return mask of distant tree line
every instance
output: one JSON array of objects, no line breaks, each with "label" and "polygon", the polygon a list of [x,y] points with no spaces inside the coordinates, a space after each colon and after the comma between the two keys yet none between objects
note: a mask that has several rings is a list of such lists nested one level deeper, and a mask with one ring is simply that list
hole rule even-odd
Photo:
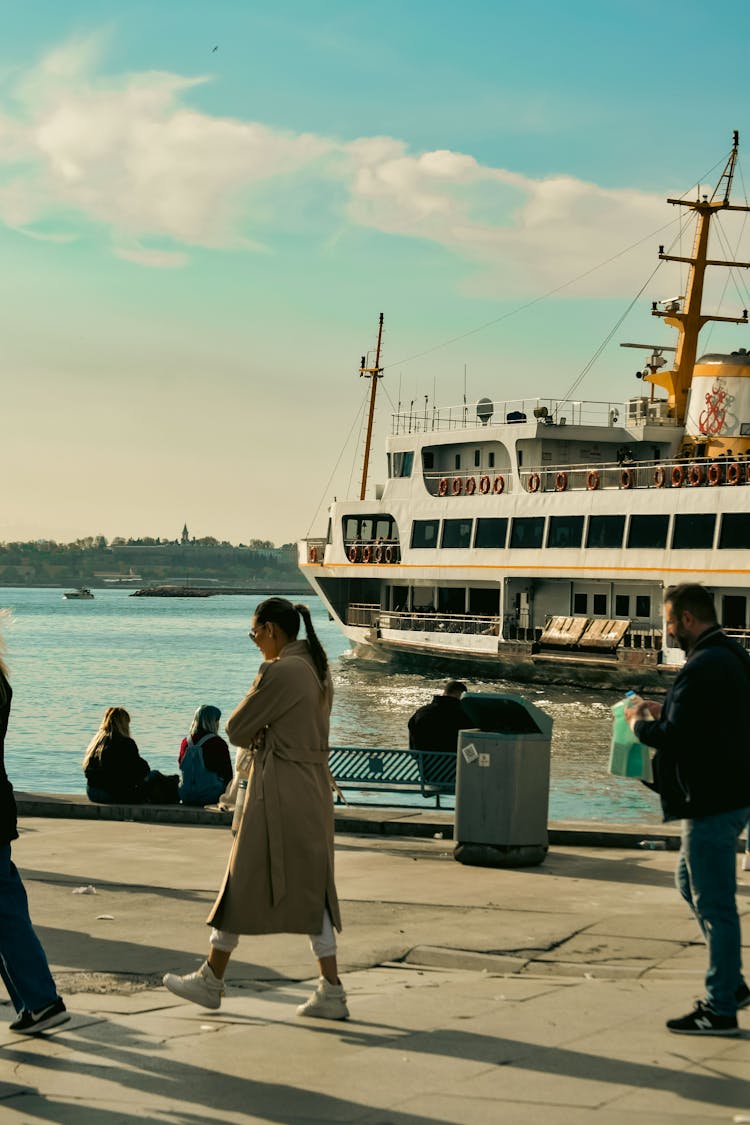
[{"label": "distant tree line", "polygon": [[101,535],[82,538],[66,543],[44,540],[0,543],[0,586],[100,586],[120,583],[130,585],[179,584],[186,585],[196,584],[250,587],[271,584],[305,586],[298,572],[296,545],[289,542],[278,548],[268,540],[252,539],[246,544],[235,545],[209,536],[183,541],[149,537],[107,539]]}]

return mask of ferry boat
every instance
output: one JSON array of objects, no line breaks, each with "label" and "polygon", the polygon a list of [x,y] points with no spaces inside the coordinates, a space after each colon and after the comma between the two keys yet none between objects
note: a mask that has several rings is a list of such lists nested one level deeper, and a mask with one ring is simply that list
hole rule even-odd
[{"label": "ferry boat", "polygon": [[666,687],[684,656],[667,642],[663,610],[664,589],[679,582],[702,582],[713,592],[720,624],[750,649],[748,613],[750,546],[750,354],[746,349],[698,355],[700,330],[710,321],[746,325],[749,315],[715,316],[702,311],[704,280],[709,267],[750,267],[750,263],[709,259],[709,231],[718,213],[750,210],[729,200],[738,151],[738,133],[713,194],[667,201],[694,214],[697,229],[689,258],[659,250],[659,259],[689,266],[684,296],[652,304],[652,314],[677,331],[675,346],[630,344],[649,353],[639,376],[649,389],[624,403],[529,397],[508,402],[482,398],[470,412],[466,406],[395,415],[387,446],[387,483],[367,496],[367,476],[377,384],[381,376],[382,313],[374,364],[363,357],[359,374],[371,380],[365,462],[359,498],[332,503],[326,538],[304,538],[299,544],[300,569],[361,656],[428,658],[451,662],[457,675],[481,665],[486,676],[617,687]]}]

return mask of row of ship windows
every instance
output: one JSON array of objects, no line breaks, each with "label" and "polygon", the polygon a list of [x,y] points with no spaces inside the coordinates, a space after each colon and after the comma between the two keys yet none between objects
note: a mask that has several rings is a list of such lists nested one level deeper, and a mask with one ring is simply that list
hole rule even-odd
[{"label": "row of ship windows", "polygon": [[[584,543],[587,548],[621,549],[623,545],[635,549],[663,549],[708,550],[714,547],[717,517],[713,514],[691,513],[672,516],[662,514],[582,516],[571,515],[501,518],[415,520],[412,525],[411,547],[416,549],[445,548],[527,549],[550,548],[580,548]],[[750,513],[728,513],[721,516],[717,547],[721,549],[750,549]]]}]

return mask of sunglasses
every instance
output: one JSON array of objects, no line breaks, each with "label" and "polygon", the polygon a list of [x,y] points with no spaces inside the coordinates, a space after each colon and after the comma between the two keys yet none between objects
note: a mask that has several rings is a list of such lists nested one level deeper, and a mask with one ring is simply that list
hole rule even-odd
[{"label": "sunglasses", "polygon": [[267,626],[268,622],[264,622],[258,624],[255,629],[250,629],[248,633],[248,637],[252,640],[257,643],[258,638],[258,634]]}]

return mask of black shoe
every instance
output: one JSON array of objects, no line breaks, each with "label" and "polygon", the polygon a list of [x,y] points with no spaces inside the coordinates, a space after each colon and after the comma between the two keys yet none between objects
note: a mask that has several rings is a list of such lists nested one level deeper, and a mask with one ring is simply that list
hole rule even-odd
[{"label": "black shoe", "polygon": [[713,1012],[703,1001],[697,1001],[695,1009],[684,1017],[668,1020],[666,1024],[667,1029],[674,1033],[698,1035],[725,1036],[738,1036],[739,1032],[736,1016],[723,1016]]},{"label": "black shoe", "polygon": [[68,1021],[70,1016],[62,999],[58,998],[55,1002],[37,1012],[23,1010],[15,1021],[10,1024],[9,1030],[20,1034],[37,1034]]},{"label": "black shoe", "polygon": [[750,1006],[750,989],[746,983],[742,981],[735,994],[736,1005],[738,1010]]}]

